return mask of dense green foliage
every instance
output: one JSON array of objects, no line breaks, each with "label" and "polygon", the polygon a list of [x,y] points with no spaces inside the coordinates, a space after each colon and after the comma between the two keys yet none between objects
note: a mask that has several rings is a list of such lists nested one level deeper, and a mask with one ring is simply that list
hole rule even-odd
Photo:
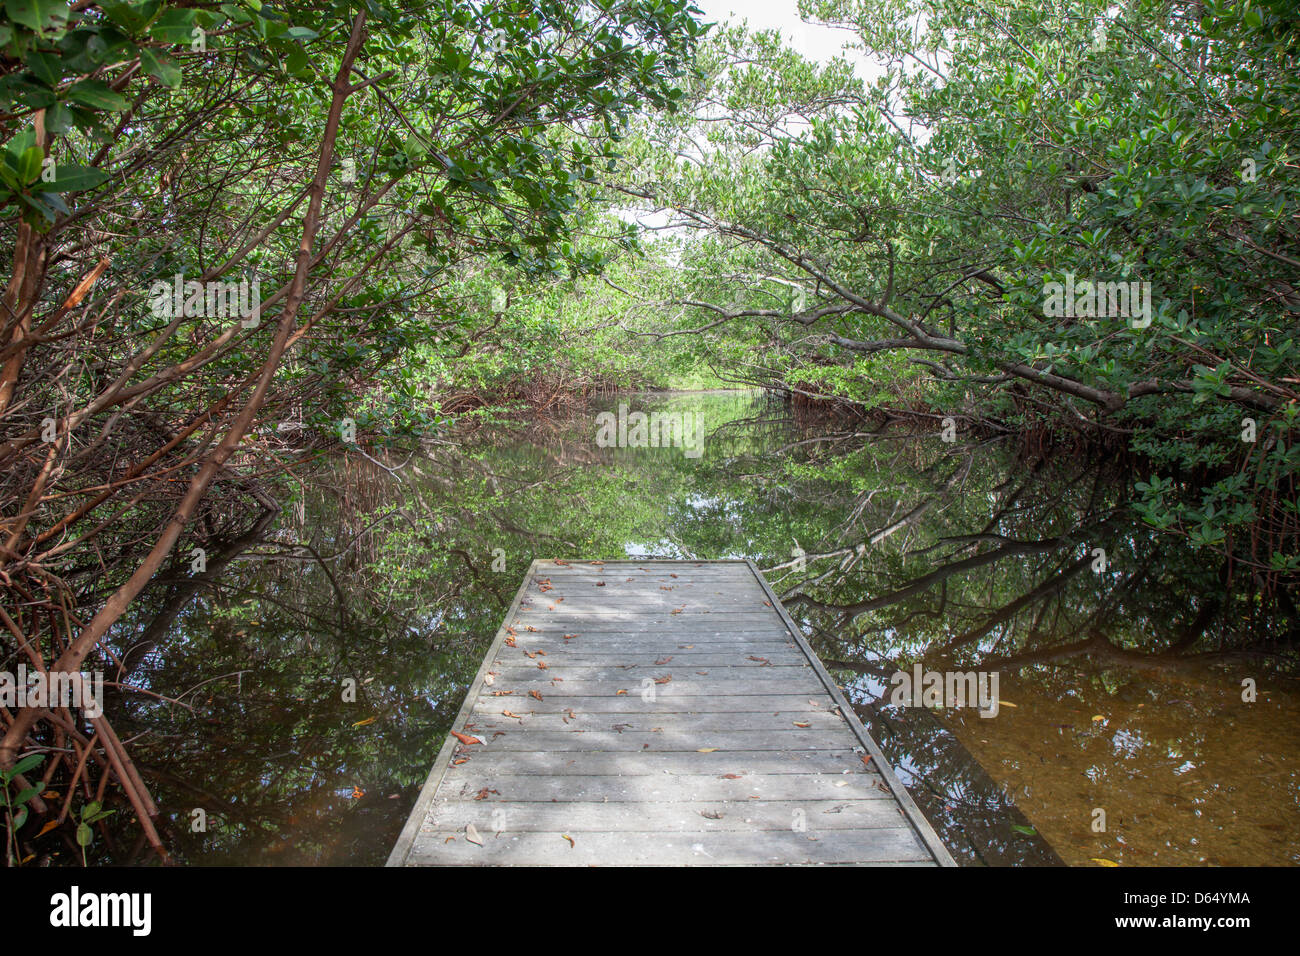
[{"label": "dense green foliage", "polygon": [[[1294,334],[1300,305],[1296,102],[1300,99],[1300,32],[1282,3],[1076,2],[961,3],[950,0],[829,0],[805,5],[809,17],[848,28],[877,67],[864,82],[841,61],[822,66],[803,61],[770,36],[724,31],[700,55],[705,78],[695,85],[686,111],[646,122],[628,193],[670,211],[691,237],[674,282],[648,281],[643,292],[698,305],[686,326],[708,329],[699,346],[724,350],[751,381],[812,389],[870,406],[923,407],[937,417],[1070,437],[1117,439],[1150,462],[1140,507],[1153,528],[1178,533],[1257,572],[1293,577],[1299,569],[1296,424],[1300,356]],[[1118,297],[1052,303],[1053,283],[1137,283],[1152,305],[1124,312]]]},{"label": "dense green foliage", "polygon": [[[192,703],[211,660],[257,666],[265,695],[240,714],[232,744],[290,721],[309,761],[266,789],[328,801],[342,774],[328,756],[359,729],[332,686],[377,653],[407,665],[403,679],[370,689],[377,715],[402,714],[415,761],[385,778],[377,745],[349,752],[349,771],[405,787],[470,671],[498,589],[480,565],[498,537],[516,574],[524,554],[611,554],[633,542],[712,557],[745,552],[789,572],[792,545],[808,550],[789,586],[810,630],[847,645],[912,624],[880,653],[898,663],[939,648],[963,661],[1091,652],[1115,659],[1296,640],[1294,587],[1300,576],[1299,172],[1300,28],[1289,0],[802,0],[805,18],[842,29],[855,57],[810,63],[774,34],[705,26],[688,0],[366,0],[362,3],[2,0],[0,27],[0,639],[6,656],[59,671],[107,660]],[[867,422],[905,416],[921,439],[903,457],[814,435],[807,456],[788,447],[726,448],[736,474],[681,460],[630,476],[592,447],[548,446],[544,423],[509,477],[464,439],[470,428],[521,408],[552,409],[617,389],[738,384],[765,386],[797,407],[845,409],[858,439]],[[0,769],[13,792],[6,833],[51,809],[14,767],[27,749],[49,750],[43,782],[101,795],[111,775],[76,754],[114,745],[111,728],[21,706],[5,714]],[[207,606],[184,654],[175,641],[193,601],[247,551],[276,572],[239,586],[311,596],[269,624],[227,595]],[[963,458],[964,443],[996,432],[1035,450],[1062,495],[1022,507],[1005,474],[1026,461]],[[1085,488],[1048,468],[1053,453],[1097,460],[1122,453],[1133,470]],[[374,536],[376,487],[402,471],[398,442],[420,481]],[[131,713],[199,743],[205,715],[161,704]],[[301,527],[255,552],[275,518],[311,501],[316,525]],[[1153,599],[1142,575],[1161,553],[1176,554],[1176,587]],[[231,813],[216,843],[294,824]],[[338,490],[314,458],[333,443],[348,446]],[[863,570],[861,536],[901,542]],[[534,520],[558,489],[576,502],[552,521]],[[250,788],[268,768],[232,760],[231,778]],[[1085,575],[1092,547],[1108,550],[1114,570]],[[209,799],[189,780],[169,779],[172,795]],[[450,443],[453,475],[424,473]],[[332,653],[316,657],[303,631],[320,630]],[[320,705],[310,721],[286,702],[296,696]],[[999,508],[953,492],[967,480]],[[435,715],[403,710],[433,693]],[[727,489],[743,484],[744,524]],[[84,802],[71,819],[89,820],[103,808]],[[1079,632],[1077,648],[1042,638]],[[1062,630],[1037,629],[1050,608]]]}]

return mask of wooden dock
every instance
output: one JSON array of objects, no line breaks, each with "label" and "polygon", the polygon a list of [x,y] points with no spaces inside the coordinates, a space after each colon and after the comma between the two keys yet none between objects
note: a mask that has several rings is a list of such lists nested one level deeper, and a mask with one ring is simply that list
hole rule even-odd
[{"label": "wooden dock", "polygon": [[723,865],[812,864],[955,865],[761,574],[749,561],[619,561],[601,562],[534,561],[500,628],[387,865]]}]

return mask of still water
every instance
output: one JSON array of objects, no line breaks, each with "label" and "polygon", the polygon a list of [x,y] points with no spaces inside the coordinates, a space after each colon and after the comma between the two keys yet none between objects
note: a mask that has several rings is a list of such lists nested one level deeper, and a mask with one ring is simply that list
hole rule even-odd
[{"label": "still water", "polygon": [[[967,864],[1297,864],[1300,860],[1300,692],[1295,676],[1296,625],[1248,581],[1234,580],[1215,555],[1151,534],[1126,507],[1135,477],[1111,460],[1077,453],[1029,457],[1005,442],[802,418],[749,392],[625,396],[558,416],[495,423],[403,451],[336,452],[295,471],[299,481],[281,513],[231,516],[201,575],[182,563],[158,578],[117,632],[125,683],[168,699],[132,692],[108,704],[167,817],[164,837],[180,860],[194,864],[382,864],[514,592],[533,557],[750,557],[763,569],[957,858]],[[997,674],[997,716],[965,707],[891,705],[891,675],[919,664],[927,671]],[[700,417],[704,448],[601,447],[597,416],[622,401],[634,410]],[[124,828],[118,841],[98,848],[105,863],[133,860],[140,847]]]}]

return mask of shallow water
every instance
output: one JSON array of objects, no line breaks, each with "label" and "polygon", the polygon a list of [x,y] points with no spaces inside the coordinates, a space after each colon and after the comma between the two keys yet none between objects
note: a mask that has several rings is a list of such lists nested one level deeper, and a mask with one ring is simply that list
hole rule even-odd
[{"label": "shallow water", "polygon": [[[1072,455],[1027,462],[1003,443],[888,432],[867,436],[863,425],[801,419],[746,392],[624,397],[563,416],[523,421],[381,457],[394,473],[343,452],[305,472],[302,497],[276,516],[232,516],[204,576],[181,565],[153,585],[116,634],[130,682],[188,706],[131,694],[108,706],[137,739],[132,748],[168,819],[164,836],[181,859],[195,864],[383,863],[526,567],[534,557],[751,557],[765,571],[955,854],[965,863],[1290,864],[1300,860],[1300,694],[1293,676],[1295,628],[1239,581],[1229,597],[1215,557],[1154,536],[1124,506],[1133,480],[1109,462]],[[891,706],[890,676],[917,663],[933,671],[985,671],[998,674],[998,715],[983,718],[972,708]],[[678,447],[599,447],[596,414],[618,403],[704,422],[703,454]],[[135,858],[126,839],[99,851],[111,863]],[[1243,701],[1243,679],[1255,681],[1257,700]]]}]

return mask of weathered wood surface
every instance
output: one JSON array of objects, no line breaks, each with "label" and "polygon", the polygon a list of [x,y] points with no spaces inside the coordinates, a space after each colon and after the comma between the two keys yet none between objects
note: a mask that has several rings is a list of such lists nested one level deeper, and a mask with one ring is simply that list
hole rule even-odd
[{"label": "weathered wood surface", "polygon": [[534,561],[456,719],[455,731],[482,741],[467,743],[449,736],[389,860],[389,865],[691,865],[820,864],[950,865],[954,863],[757,570],[749,561],[645,561],[571,562]]}]

